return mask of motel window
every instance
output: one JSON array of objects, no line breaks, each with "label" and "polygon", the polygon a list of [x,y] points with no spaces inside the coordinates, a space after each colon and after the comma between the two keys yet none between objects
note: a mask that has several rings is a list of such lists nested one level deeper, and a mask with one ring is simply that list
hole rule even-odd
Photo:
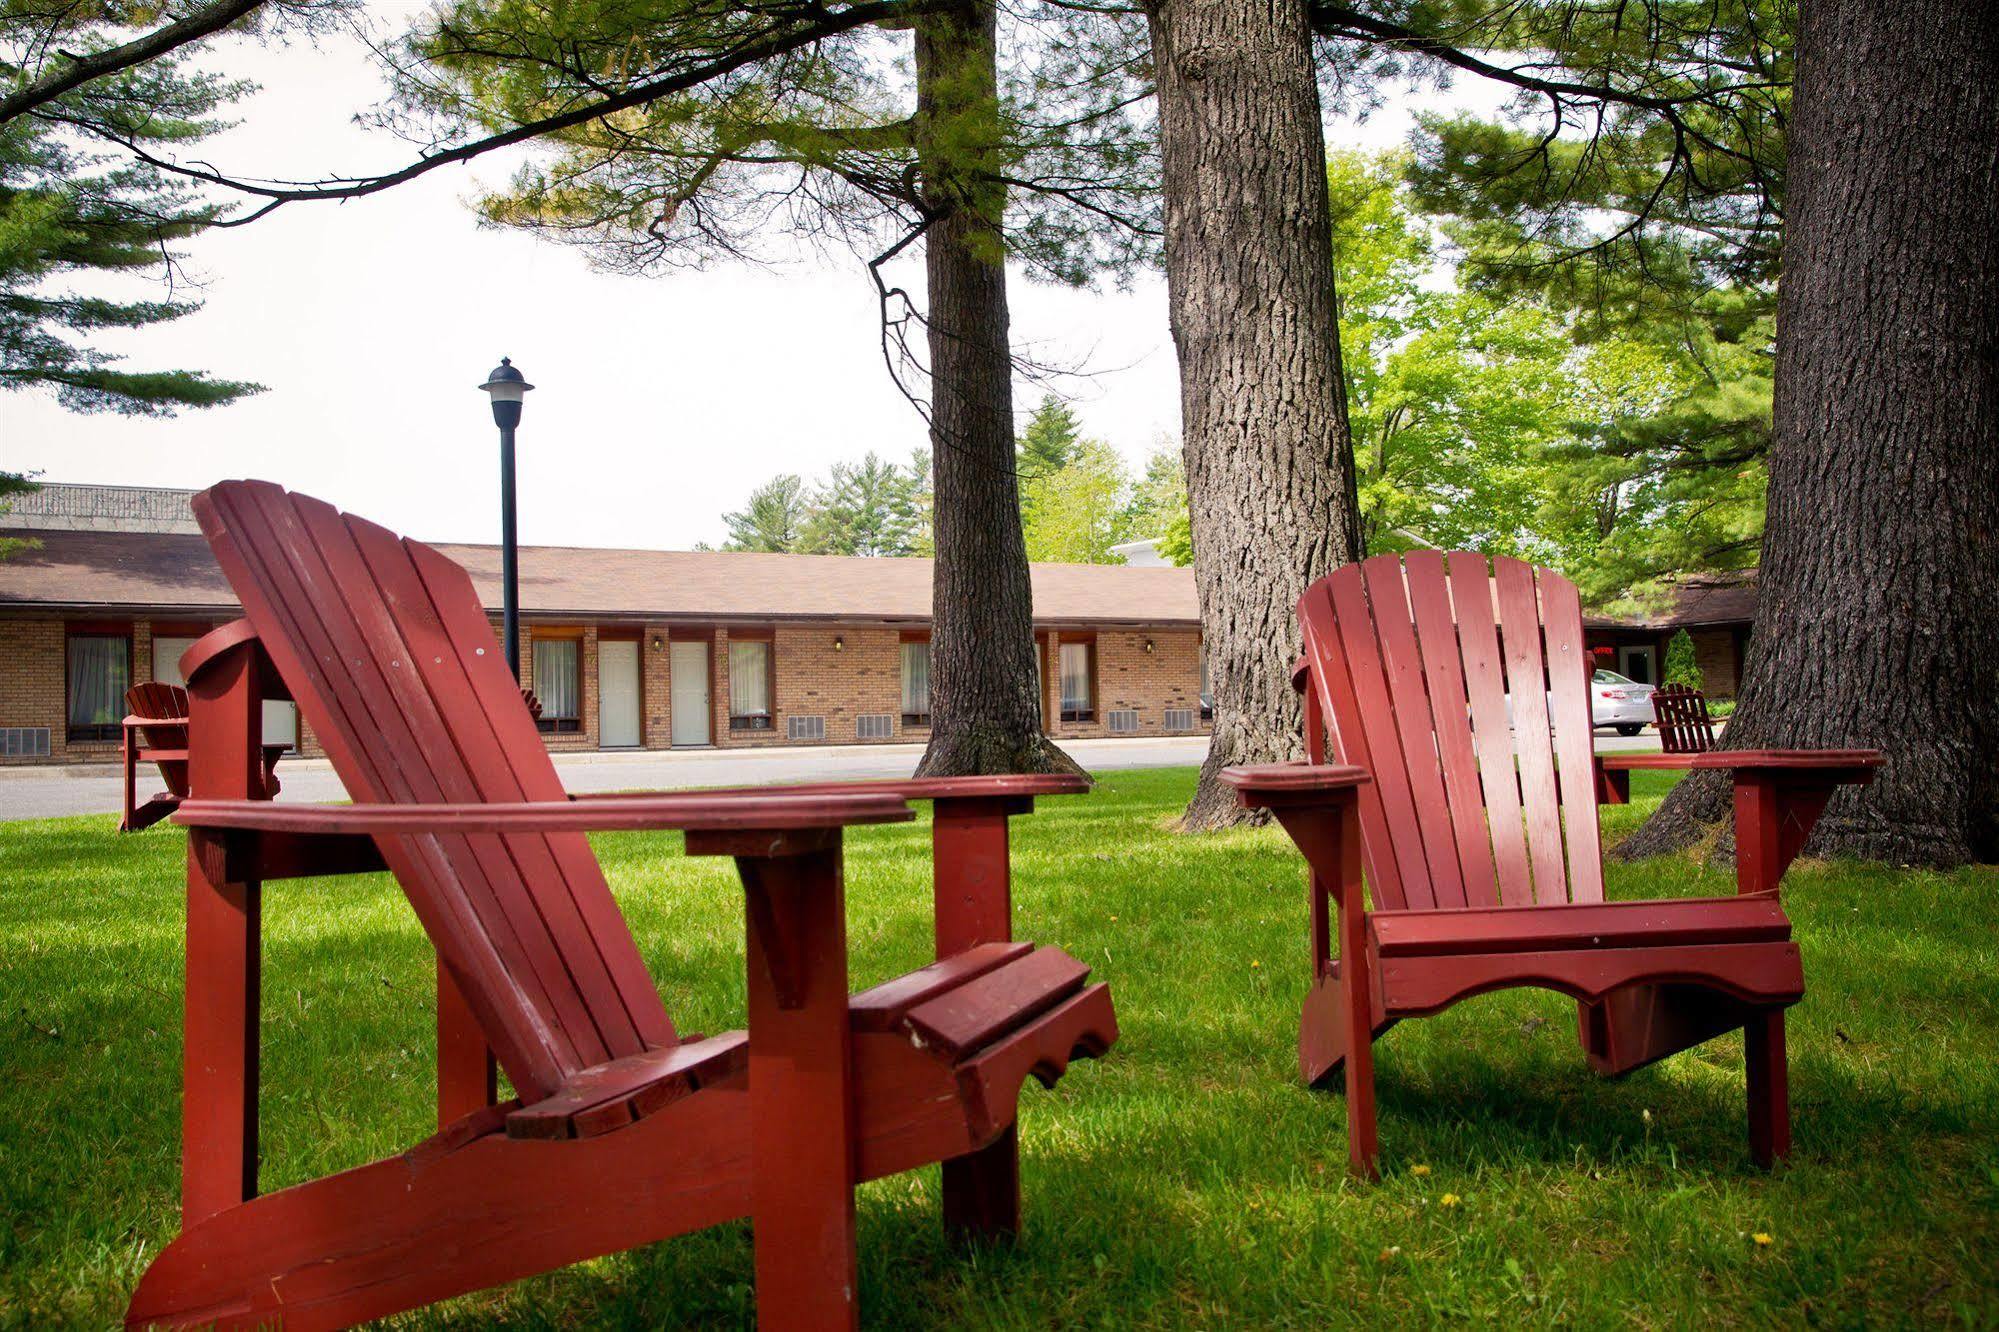
[{"label": "motel window", "polygon": [[930,662],[929,643],[921,639],[901,643],[901,705],[903,725],[909,727],[927,727],[930,723]]},{"label": "motel window", "polygon": [[544,733],[567,734],[581,732],[581,640],[573,638],[536,638],[532,643],[532,689],[542,708],[537,726]]},{"label": "motel window", "polygon": [[[179,666],[181,658],[199,638],[183,632],[155,633],[152,640],[153,679],[158,682],[184,687],[186,683]],[[298,744],[298,712],[295,702],[279,699],[268,699],[263,702],[263,743],[296,749]]]},{"label": "motel window", "polygon": [[730,726],[731,730],[769,730],[773,724],[771,676],[772,644],[766,641],[732,641],[729,646],[729,688]]},{"label": "motel window", "polygon": [[1094,720],[1095,710],[1093,659],[1095,643],[1063,641],[1059,645],[1059,667],[1061,698],[1060,719],[1065,722],[1086,722]]},{"label": "motel window", "polygon": [[77,633],[67,639],[67,735],[69,742],[114,741],[120,739],[125,694],[130,682],[131,640],[129,634]]}]

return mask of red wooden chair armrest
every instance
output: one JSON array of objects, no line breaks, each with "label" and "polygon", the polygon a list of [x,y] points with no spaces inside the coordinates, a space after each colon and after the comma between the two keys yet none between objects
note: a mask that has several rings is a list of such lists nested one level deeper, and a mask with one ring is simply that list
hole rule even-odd
[{"label": "red wooden chair armrest", "polygon": [[1366,770],[1360,766],[1296,763],[1288,763],[1232,766],[1223,770],[1222,779],[1236,789],[1240,803],[1249,808],[1324,802],[1328,798],[1337,798],[1371,780]]},{"label": "red wooden chair armrest", "polygon": [[384,835],[435,833],[535,833],[673,829],[694,832],[780,831],[908,821],[914,814],[901,799],[891,795],[766,795],[758,800],[704,795],[630,795],[583,802],[524,802],[479,804],[277,805],[267,801],[185,800],[173,817],[181,825],[202,829],[235,829],[295,833],[349,833]]},{"label": "red wooden chair armrest", "polygon": [[1774,750],[1768,749],[1671,754],[1656,753],[1599,755],[1597,761],[1605,770],[1733,770],[1738,772],[1791,773],[1816,780],[1843,783],[1867,783],[1884,760],[1879,750]]}]

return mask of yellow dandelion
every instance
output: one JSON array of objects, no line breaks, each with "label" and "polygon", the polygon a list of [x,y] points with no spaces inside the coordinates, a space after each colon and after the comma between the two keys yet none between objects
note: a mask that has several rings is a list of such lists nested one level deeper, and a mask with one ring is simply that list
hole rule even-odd
[{"label": "yellow dandelion", "polygon": [[1252,969],[1260,969],[1260,961],[1253,960],[1250,964]]},{"label": "yellow dandelion", "polygon": [[1439,1201],[1441,1206],[1448,1208],[1452,1208],[1458,1206],[1461,1200],[1458,1195],[1451,1193],[1444,1193]]},{"label": "yellow dandelion", "polygon": [[1760,1247],[1766,1247],[1774,1244],[1774,1238],[1769,1232],[1756,1232],[1752,1236],[1753,1243]]},{"label": "yellow dandelion", "polygon": [[1410,1166],[1410,1175],[1420,1178],[1429,1176],[1431,1172],[1430,1165],[1420,1163]]}]

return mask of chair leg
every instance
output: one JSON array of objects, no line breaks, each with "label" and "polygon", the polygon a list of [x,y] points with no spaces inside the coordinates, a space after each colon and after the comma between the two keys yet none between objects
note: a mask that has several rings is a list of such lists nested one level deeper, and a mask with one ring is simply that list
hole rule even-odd
[{"label": "chair leg", "polygon": [[1350,1170],[1356,1178],[1374,1179],[1379,1177],[1378,1146],[1371,1041],[1363,1036],[1351,1050],[1345,1064],[1347,1109],[1350,1146]]},{"label": "chair leg", "polygon": [[1341,970],[1346,1028],[1345,1086],[1350,1145],[1350,1170],[1358,1179],[1378,1178],[1378,1145],[1374,1086],[1372,1004],[1369,994],[1368,969],[1370,959],[1356,929],[1348,943]]},{"label": "chair leg", "polygon": [[1021,1221],[1017,1125],[1009,1125],[999,1138],[978,1151],[942,1162],[943,1219],[946,1230],[956,1238],[986,1241],[1005,1240],[1018,1234]]},{"label": "chair leg", "polygon": [[1784,1009],[1776,1008],[1756,1013],[1745,1026],[1745,1040],[1750,1147],[1757,1166],[1767,1168],[1790,1155],[1790,1123]]},{"label": "chair leg", "polygon": [[847,984],[846,935],[838,849],[766,861],[738,858],[747,896],[748,1079],[757,1314],[760,1329],[858,1328],[855,1184],[857,1141]]}]

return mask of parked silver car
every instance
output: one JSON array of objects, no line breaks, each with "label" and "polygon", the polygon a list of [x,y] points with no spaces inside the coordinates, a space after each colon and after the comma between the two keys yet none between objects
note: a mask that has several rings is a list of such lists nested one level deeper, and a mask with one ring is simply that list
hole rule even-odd
[{"label": "parked silver car", "polygon": [[1656,686],[1633,681],[1613,671],[1599,668],[1592,673],[1590,688],[1592,725],[1596,727],[1613,726],[1620,735],[1634,736],[1656,719],[1652,699]]},{"label": "parked silver car", "polygon": [[[1620,735],[1634,736],[1656,720],[1652,700],[1655,686],[1633,681],[1615,672],[1600,668],[1593,671],[1590,683],[1592,727],[1613,727]],[[1510,692],[1505,699],[1509,724],[1513,718]],[[1551,694],[1548,706],[1553,707]]]}]

